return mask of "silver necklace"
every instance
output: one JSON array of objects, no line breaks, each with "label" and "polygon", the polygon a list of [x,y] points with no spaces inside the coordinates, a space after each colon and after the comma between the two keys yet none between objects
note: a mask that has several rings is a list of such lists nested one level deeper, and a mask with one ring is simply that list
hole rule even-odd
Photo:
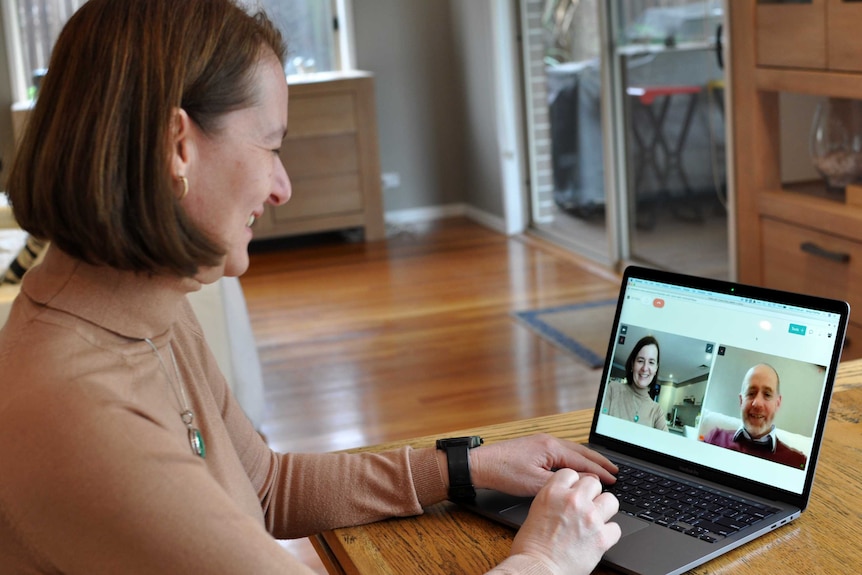
[{"label": "silver necklace", "polygon": [[[168,347],[180,393],[178,399],[180,400],[183,411],[180,414],[181,419],[186,426],[188,431],[188,436],[192,451],[196,455],[202,458],[206,458],[206,448],[203,437],[200,431],[194,424],[194,415],[190,408],[185,394],[183,379],[179,369],[171,343],[169,343]],[[152,349],[158,360],[169,386],[173,389],[176,395],[176,387],[155,344],[148,338],[143,339]]]}]

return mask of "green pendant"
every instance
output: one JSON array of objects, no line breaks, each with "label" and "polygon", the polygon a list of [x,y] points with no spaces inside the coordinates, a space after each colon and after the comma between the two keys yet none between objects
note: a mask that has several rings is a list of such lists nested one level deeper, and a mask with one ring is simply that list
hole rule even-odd
[{"label": "green pendant", "polygon": [[639,420],[639,415],[636,414],[633,419],[634,422],[638,422]]},{"label": "green pendant", "polygon": [[199,429],[191,426],[188,430],[188,434],[190,443],[193,453],[202,458],[206,458],[206,448],[203,437]]}]

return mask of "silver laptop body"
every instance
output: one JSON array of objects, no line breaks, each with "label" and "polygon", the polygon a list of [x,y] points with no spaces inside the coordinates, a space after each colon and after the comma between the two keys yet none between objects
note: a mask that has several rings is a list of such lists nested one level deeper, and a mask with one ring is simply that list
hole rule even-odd
[{"label": "silver laptop body", "polygon": [[[845,302],[632,266],[624,272],[588,445],[629,470],[624,473],[643,482],[618,493],[622,509],[613,519],[621,525],[623,537],[602,559],[605,564],[623,572],[640,575],[680,574],[796,519],[808,504],[831,395],[850,311]],[[628,358],[646,336],[652,336],[659,351],[658,380],[651,410],[662,415],[651,419],[648,413],[619,412],[611,398],[626,393]],[[769,420],[745,401],[744,382],[752,367],[766,364],[779,376],[780,406],[773,413],[773,431],[763,445],[744,433],[751,424]],[[480,489],[475,501],[464,505],[488,517],[517,528],[524,522],[531,500]],[[698,512],[685,512],[686,505],[704,496]],[[648,508],[630,502],[646,495]]]}]

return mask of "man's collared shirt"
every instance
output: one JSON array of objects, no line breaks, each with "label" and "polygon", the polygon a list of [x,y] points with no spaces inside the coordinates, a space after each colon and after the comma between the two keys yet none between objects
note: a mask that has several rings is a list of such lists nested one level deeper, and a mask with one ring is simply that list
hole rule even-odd
[{"label": "man's collared shirt", "polygon": [[763,448],[768,449],[774,454],[776,450],[777,438],[775,435],[775,425],[772,425],[770,431],[762,437],[757,439],[751,437],[751,436],[744,426],[739,428],[733,437],[733,441],[738,443],[743,440]]}]

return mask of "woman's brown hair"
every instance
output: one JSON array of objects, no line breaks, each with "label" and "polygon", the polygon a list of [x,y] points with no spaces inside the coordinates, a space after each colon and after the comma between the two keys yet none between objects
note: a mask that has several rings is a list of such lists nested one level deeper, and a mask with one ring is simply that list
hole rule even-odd
[{"label": "woman's brown hair", "polygon": [[281,35],[263,12],[252,16],[230,0],[89,0],[73,15],[59,36],[9,177],[7,194],[20,227],[37,237],[50,240],[57,248],[88,263],[135,271],[193,276],[201,266],[218,265],[225,249],[198,230],[186,216],[177,199],[182,188],[170,172],[171,123],[177,109],[181,107],[206,134],[217,135],[223,114],[254,104],[255,92],[251,79],[256,65],[268,49],[284,62],[284,49]]}]

